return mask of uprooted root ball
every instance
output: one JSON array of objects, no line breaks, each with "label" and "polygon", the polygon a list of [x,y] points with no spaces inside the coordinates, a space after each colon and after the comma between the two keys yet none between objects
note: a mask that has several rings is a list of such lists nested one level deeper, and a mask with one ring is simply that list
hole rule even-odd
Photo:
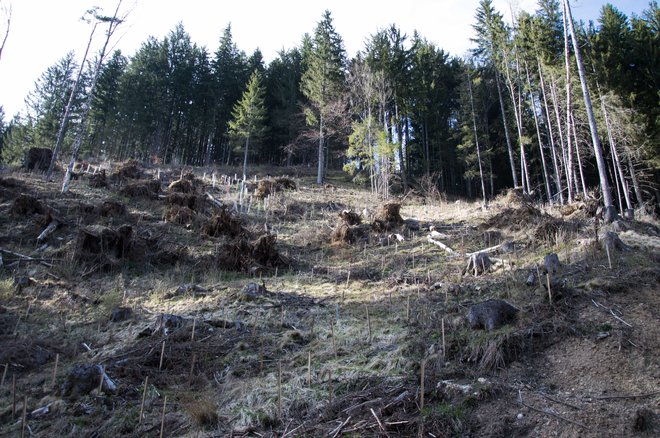
[{"label": "uprooted root ball", "polygon": [[280,191],[289,190],[296,190],[297,187],[295,181],[289,178],[285,177],[280,177],[276,178],[271,178],[260,180],[257,184],[256,191],[256,195],[259,199],[263,199],[270,195]]}]

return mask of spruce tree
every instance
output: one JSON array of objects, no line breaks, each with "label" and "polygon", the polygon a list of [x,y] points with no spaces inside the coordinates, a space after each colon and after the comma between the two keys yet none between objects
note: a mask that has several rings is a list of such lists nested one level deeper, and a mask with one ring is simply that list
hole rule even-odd
[{"label": "spruce tree", "polygon": [[261,74],[256,69],[250,78],[246,89],[241,98],[234,107],[232,114],[232,119],[229,123],[229,133],[232,138],[244,140],[243,180],[246,180],[247,170],[247,164],[250,140],[257,140],[264,134],[266,127],[265,128],[266,109],[264,96],[265,92],[262,82]]},{"label": "spruce tree", "polygon": [[324,125],[331,107],[331,103],[339,97],[343,90],[344,86],[345,53],[341,37],[335,30],[333,26],[330,11],[326,10],[316,28],[307,60],[307,68],[302,77],[302,89],[304,94],[310,101],[314,107],[314,114],[308,114],[308,123],[318,124],[319,141],[318,152],[318,161],[317,184],[323,184],[325,167],[324,159],[326,126]]}]

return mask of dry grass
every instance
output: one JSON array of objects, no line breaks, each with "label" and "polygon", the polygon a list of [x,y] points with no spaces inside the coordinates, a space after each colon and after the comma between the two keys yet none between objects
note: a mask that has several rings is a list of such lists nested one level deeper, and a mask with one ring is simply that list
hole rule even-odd
[{"label": "dry grass", "polygon": [[[494,402],[488,398],[455,403],[435,391],[432,383],[444,379],[473,379],[484,375],[494,379],[515,360],[531,360],[530,349],[541,355],[547,343],[563,341],[568,323],[580,330],[577,314],[599,294],[625,298],[630,284],[614,278],[604,283],[583,283],[592,275],[585,266],[607,266],[606,255],[596,246],[575,244],[592,233],[588,223],[569,228],[553,209],[529,216],[553,218],[545,225],[526,220],[514,227],[478,227],[485,222],[505,219],[505,206],[482,209],[478,203],[441,201],[424,204],[407,197],[400,209],[401,218],[418,220],[423,228],[414,231],[398,224],[386,232],[369,231],[369,238],[352,245],[331,245],[331,232],[342,209],[378,211],[383,202],[337,179],[328,187],[314,186],[308,173],[296,175],[298,190],[275,193],[265,203],[249,192],[241,208],[236,184],[211,186],[211,168],[203,180],[195,168],[198,189],[210,192],[229,207],[224,213],[194,201],[194,214],[207,220],[225,214],[214,236],[207,236],[194,226],[162,220],[170,205],[192,209],[190,197],[170,195],[168,199],[132,199],[125,214],[85,218],[82,224],[63,229],[61,236],[74,236],[83,226],[102,223],[114,229],[128,223],[151,254],[163,249],[184,250],[186,255],[165,268],[148,258],[123,260],[110,270],[89,272],[72,254],[71,248],[53,241],[59,261],[53,269],[35,263],[26,268],[41,282],[23,296],[14,296],[12,279],[0,281],[0,293],[9,312],[23,314],[39,290],[41,294],[19,336],[34,333],[55,338],[63,345],[91,344],[93,352],[62,350],[60,366],[65,368],[83,360],[104,363],[121,384],[121,399],[127,403],[107,412],[101,399],[91,397],[82,401],[95,409],[92,421],[77,426],[87,434],[104,424],[103,432],[149,434],[158,429],[163,396],[168,395],[167,434],[192,436],[198,428],[223,437],[252,427],[255,433],[283,435],[300,426],[292,435],[325,436],[350,416],[345,428],[358,437],[379,433],[372,408],[392,436],[412,436],[421,421],[427,431],[451,430],[456,434],[477,434],[474,406]],[[425,243],[429,224],[445,235],[444,243],[463,253],[516,239],[516,253],[499,255],[507,264],[477,278],[460,278],[466,260]],[[470,304],[494,297],[505,297],[523,309],[518,324],[490,332],[468,330],[463,320]],[[523,285],[529,271],[547,252],[557,252],[565,266],[566,291],[562,299],[549,304],[543,289]],[[230,272],[231,265],[218,256],[245,235],[251,258],[269,269]],[[58,421],[35,419],[29,424],[40,434],[68,433],[76,419],[68,409]],[[181,315],[187,322],[167,335],[137,336],[152,328],[160,312]],[[119,304],[134,308],[136,315],[130,322],[97,324],[98,315]],[[71,189],[96,207],[116,189],[93,188],[75,182]],[[426,407],[421,416],[418,407],[420,362],[428,357]],[[53,365],[52,358],[21,377],[21,389],[48,375]],[[135,406],[139,406],[142,385],[147,374],[150,382],[143,424],[137,428]],[[57,188],[38,181],[32,186],[34,197],[49,205]],[[198,284],[209,291],[205,296],[170,296],[182,284]],[[652,282],[654,265],[617,257],[620,272],[638,264],[648,271],[643,280]],[[246,300],[241,293],[248,282],[264,283],[268,292]],[[25,244],[16,239],[16,250],[29,253],[34,231],[21,230]],[[634,234],[620,233],[624,241],[644,242],[644,229],[634,229]],[[166,344],[163,370],[157,371],[163,340]],[[283,263],[268,265],[275,248]],[[48,272],[60,278],[61,283],[47,285]],[[399,243],[386,237],[395,231],[406,239]],[[311,357],[311,385],[307,382],[309,353]],[[189,374],[193,355],[196,361],[192,379]],[[445,323],[445,352],[440,328]],[[0,228],[14,225],[0,218]],[[30,405],[36,405],[39,397],[30,395]],[[181,169],[170,169],[170,173],[178,178]],[[235,202],[240,213],[228,212]],[[278,388],[279,363],[283,370]]]}]

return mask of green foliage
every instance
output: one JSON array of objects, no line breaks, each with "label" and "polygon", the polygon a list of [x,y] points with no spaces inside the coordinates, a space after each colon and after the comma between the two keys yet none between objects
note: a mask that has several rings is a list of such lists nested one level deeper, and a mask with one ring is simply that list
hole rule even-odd
[{"label": "green foliage", "polygon": [[263,136],[266,128],[264,124],[266,113],[265,101],[264,100],[265,91],[263,87],[261,74],[256,69],[250,78],[247,87],[240,101],[236,103],[232,112],[232,119],[229,123],[229,135],[235,138],[246,139],[250,138],[256,140]]},{"label": "green foliage", "polygon": [[329,102],[338,97],[343,90],[344,82],[344,69],[346,62],[342,39],[334,28],[330,12],[326,10],[321,21],[317,24],[306,61],[308,66],[302,76],[301,88],[304,94],[315,106],[319,112],[323,113],[327,111]]}]

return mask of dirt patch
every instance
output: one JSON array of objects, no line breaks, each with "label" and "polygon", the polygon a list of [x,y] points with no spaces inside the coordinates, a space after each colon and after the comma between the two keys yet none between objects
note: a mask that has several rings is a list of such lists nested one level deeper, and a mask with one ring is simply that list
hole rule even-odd
[{"label": "dirt patch", "polygon": [[105,200],[98,208],[98,215],[105,217],[121,217],[125,215],[127,211],[126,206],[122,203],[117,201],[111,200]]},{"label": "dirt patch", "polygon": [[61,353],[61,349],[57,348],[50,339],[29,338],[23,339],[9,339],[9,336],[4,336],[2,343],[3,347],[0,351],[0,363],[5,364],[10,364],[11,369],[15,372],[24,373],[38,368],[54,360],[57,353]]}]

